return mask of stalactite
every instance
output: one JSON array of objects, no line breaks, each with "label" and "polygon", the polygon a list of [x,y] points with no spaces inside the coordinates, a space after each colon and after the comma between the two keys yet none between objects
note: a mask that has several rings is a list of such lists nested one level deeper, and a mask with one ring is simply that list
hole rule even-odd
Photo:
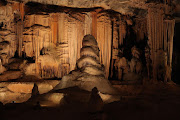
[{"label": "stalactite", "polygon": [[[82,32],[83,26],[80,21],[75,20],[71,18],[69,18],[68,30],[69,28],[68,37],[69,48],[70,52],[69,50],[70,67],[70,71],[75,69],[76,65],[76,61],[78,58],[79,56],[80,58],[80,53],[81,45],[78,45],[82,43],[83,34]],[[79,27],[79,32],[78,30]],[[90,31],[89,29],[88,31]]]},{"label": "stalactite", "polygon": [[105,13],[100,13],[102,14],[98,14],[97,27],[97,40],[100,50],[100,61],[105,67],[106,78],[108,78],[109,74],[109,70],[111,57],[111,51],[112,33],[111,22],[109,16]]},{"label": "stalactite", "polygon": [[119,45],[122,45],[123,43],[123,41],[126,36],[126,25],[125,20],[124,22],[121,16],[119,16]]},{"label": "stalactite", "polygon": [[50,20],[50,15],[42,15],[44,14],[40,15],[33,14],[29,15],[26,15],[24,21],[24,27],[30,27],[34,25],[35,24],[45,26],[47,27],[52,25],[49,24],[51,23]]},{"label": "stalactite", "polygon": [[135,25],[134,28],[133,28],[136,34],[136,41],[138,42],[145,39],[144,38],[146,35],[147,37],[147,22],[146,18],[135,18],[134,21],[135,21]]},{"label": "stalactite", "polygon": [[[69,27],[68,23],[69,19],[67,14],[63,13],[59,13],[58,20],[58,38],[59,46],[57,47],[59,59],[60,62],[58,66],[59,66],[58,69],[58,77],[60,77],[60,78],[68,73],[69,73],[70,69],[70,64],[69,53],[70,51],[69,46],[68,31],[68,27]],[[64,69],[66,69],[66,72],[64,72]]]},{"label": "stalactite", "polygon": [[[85,19],[83,14],[75,14],[77,13],[70,14],[72,13],[67,14],[63,13],[59,13],[58,22],[58,32],[59,32],[58,36],[58,40],[59,46],[57,47],[58,49],[58,53],[60,61],[60,64],[62,64],[58,66],[62,69],[59,70],[62,71],[59,76],[61,76],[61,77],[65,75],[70,71],[75,69],[76,63],[76,59],[80,58],[80,50],[82,46],[82,39],[85,33],[84,32],[84,27]],[[66,72],[63,71],[62,68],[65,69]],[[89,29],[88,31],[90,31]]]},{"label": "stalactite", "polygon": [[[35,50],[36,61],[36,66],[37,74],[39,74],[43,77],[52,77],[56,76],[57,77],[61,77],[67,74],[71,70],[75,69],[76,63],[77,62],[73,60],[80,58],[80,51],[81,47],[82,39],[84,35],[84,22],[83,15],[79,14],[73,14],[73,18],[71,14],[59,13],[55,13],[57,14],[52,14],[50,15],[50,19],[49,21],[51,22],[50,27],[52,29],[50,29],[49,33],[44,32],[40,32],[44,30],[45,30],[46,27],[43,22],[39,22],[40,26],[43,25],[43,29],[38,29],[38,31],[34,32],[33,32],[32,36],[34,36],[34,39],[32,43],[36,49]],[[47,63],[48,59],[47,57],[46,59],[46,54],[51,56],[54,61],[54,64],[50,65]],[[42,50],[43,49],[49,49],[45,55],[41,56],[40,55],[40,50]],[[30,23],[38,23],[36,22],[38,21],[34,20],[35,21]],[[49,36],[48,40],[46,36],[47,35]],[[51,36],[50,30],[53,34]],[[37,19],[35,17],[33,18],[31,19]],[[31,25],[26,24],[26,25],[31,26]],[[25,36],[27,35],[26,33]]]},{"label": "stalactite", "polygon": [[51,23],[52,35],[52,40],[55,45],[57,43],[58,35],[57,36],[58,32],[58,14],[57,13],[54,13],[50,14],[51,19]]},{"label": "stalactite", "polygon": [[18,21],[17,26],[17,31],[18,45],[18,53],[19,57],[22,57],[22,50],[23,38],[22,40],[23,36],[23,28],[24,30],[23,22],[22,21]]},{"label": "stalactite", "polygon": [[98,12],[94,11],[92,13],[91,11],[92,21],[92,34],[97,40],[97,13]]},{"label": "stalactite", "polygon": [[163,34],[164,32],[163,36],[164,40],[163,41],[163,47],[166,52],[167,50],[167,24],[168,23],[164,22],[164,29]]},{"label": "stalactite", "polygon": [[113,27],[112,25],[113,29],[112,27],[113,31],[112,35],[113,33],[113,38],[112,43],[113,41],[112,46],[112,51],[111,66],[111,76],[110,74],[111,78],[113,77],[113,73],[114,63],[117,58],[118,60],[118,37],[119,39],[118,32],[118,19],[117,18],[113,18],[112,21]]},{"label": "stalactite", "polygon": [[[173,45],[174,27],[174,20],[163,20],[164,18],[163,13],[164,13],[162,9],[158,8],[149,8],[148,11],[148,35],[149,41],[148,43],[150,47],[151,51],[151,57],[153,69],[153,79],[155,80],[157,79],[157,75],[162,73],[159,73],[159,71],[163,68],[158,67],[163,64],[164,68],[162,69],[166,69],[166,73],[163,74],[165,74],[163,79],[166,81],[168,75],[168,79],[170,79],[171,73],[171,69],[172,55]],[[162,61],[166,61],[167,58],[167,64],[166,62],[162,63]],[[160,62],[161,60],[161,64]],[[161,56],[163,57],[160,57]],[[167,72],[168,71],[170,72]]]},{"label": "stalactite", "polygon": [[[1,28],[0,33],[0,45],[1,43],[0,48],[1,46],[0,51],[0,58],[2,62],[3,65],[8,63],[10,58],[14,57],[14,55],[18,48],[18,43],[19,45],[18,41],[17,30],[17,24],[14,20],[15,16],[14,12],[17,12],[12,8],[14,8],[14,4],[12,3],[13,4],[9,3],[8,2],[6,6],[1,6],[0,9],[0,23],[1,25],[0,30]],[[4,47],[4,42],[7,43]],[[18,32],[21,33],[21,31]]]},{"label": "stalactite", "polygon": [[25,12],[24,7],[25,9],[25,5],[22,1],[22,3],[18,3],[20,4],[19,7],[21,18],[22,22],[24,20]]},{"label": "stalactite", "polygon": [[[69,52],[70,66],[70,70],[74,70],[76,65],[76,61],[75,61],[77,58],[77,34],[76,23],[72,20],[73,21],[69,21],[68,26],[68,40]],[[69,20],[71,19],[70,17]]]},{"label": "stalactite", "polygon": [[[159,20],[160,28],[160,32],[161,30],[160,35],[160,49],[163,49],[163,37],[164,29],[163,25],[165,25],[161,23],[163,23],[163,17],[160,17],[160,22]],[[161,9],[161,11],[163,15],[163,11]]]},{"label": "stalactite", "polygon": [[166,81],[171,80],[172,65],[172,61],[173,47],[173,42],[174,32],[175,20],[173,19],[167,19],[169,20],[164,20],[164,25],[166,25],[165,30],[166,33],[163,35],[167,35],[163,37],[165,38],[166,37],[167,37],[164,42],[165,43],[166,41],[167,51],[166,49],[167,53],[167,58],[168,56],[167,60],[166,71],[165,81],[168,82]]},{"label": "stalactite", "polygon": [[[161,35],[163,31],[159,31],[163,29],[160,29],[163,23],[160,23],[163,17],[162,14],[162,12],[156,12],[158,11],[155,11],[159,9],[155,9],[149,8],[148,11],[148,16],[147,20],[148,26],[148,33],[149,43],[148,41],[151,51],[151,57],[153,69],[153,79],[157,80],[157,68],[158,70],[157,65],[158,65],[157,58],[157,52],[159,51],[161,42],[162,42],[160,35]],[[161,11],[160,9],[159,11]]]},{"label": "stalactite", "polygon": [[65,29],[65,13],[59,13],[58,16],[58,43],[62,44],[63,43],[67,43],[64,41],[65,37],[64,39]]},{"label": "stalactite", "polygon": [[[47,71],[43,71],[44,67],[43,61],[40,57],[40,52],[41,50],[50,46],[52,46],[53,43],[49,44],[49,40],[51,39],[51,31],[49,27],[45,27],[40,25],[34,25],[29,28],[24,29],[23,41],[24,43],[23,42],[24,47],[24,51],[28,57],[33,57],[33,56],[35,57],[35,61],[36,73],[39,77],[39,75],[43,77],[45,76],[43,76],[46,72]],[[32,48],[34,49],[31,49]]]},{"label": "stalactite", "polygon": [[93,34],[91,33],[92,31],[92,17],[90,12],[88,12],[87,14],[86,12],[85,19],[85,23],[84,21],[85,26],[84,30],[85,34],[84,32],[85,35],[89,34]]},{"label": "stalactite", "polygon": [[35,24],[35,15],[26,15],[25,19],[24,20],[24,27],[30,27]]},{"label": "stalactite", "polygon": [[[82,43],[81,45],[80,42],[81,44],[84,36],[84,30],[82,29],[83,27],[83,23],[84,19],[81,23],[81,21],[77,21],[77,59],[81,58],[80,57],[80,51],[82,47]],[[83,17],[84,17],[84,16],[83,15]]]},{"label": "stalactite", "polygon": [[15,11],[19,13],[21,21],[24,21],[25,11],[25,4],[22,2],[13,2],[12,7],[13,11]]},{"label": "stalactite", "polygon": [[116,18],[114,18],[113,21],[113,46],[112,59],[117,59],[118,55],[118,22]]}]

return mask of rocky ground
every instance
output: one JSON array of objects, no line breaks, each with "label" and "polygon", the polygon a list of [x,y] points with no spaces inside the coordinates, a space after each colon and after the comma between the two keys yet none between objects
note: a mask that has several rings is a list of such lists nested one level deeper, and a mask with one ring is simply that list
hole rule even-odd
[{"label": "rocky ground", "polygon": [[[119,91],[122,98],[118,101],[102,105],[102,100],[99,100],[99,97],[95,95],[92,95],[92,92],[85,91],[75,87],[73,88],[65,89],[58,92],[65,94],[67,96],[63,100],[62,105],[55,107],[41,107],[37,102],[37,105],[32,105],[26,103],[28,102],[22,103],[12,103],[4,105],[0,105],[1,120],[33,120],[38,120],[40,119],[47,120],[51,119],[72,120],[117,120],[121,119],[132,120],[130,119],[137,120],[171,120],[169,119],[176,120],[180,119],[179,113],[180,109],[180,86],[172,83],[165,84],[163,83],[156,83],[152,84],[148,83],[149,84],[137,85],[114,85]],[[89,95],[91,97],[89,100]]]}]

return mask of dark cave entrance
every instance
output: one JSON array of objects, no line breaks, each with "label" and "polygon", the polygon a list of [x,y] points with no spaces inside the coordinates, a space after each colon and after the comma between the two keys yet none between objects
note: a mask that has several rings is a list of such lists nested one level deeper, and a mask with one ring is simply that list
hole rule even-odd
[{"label": "dark cave entrance", "polygon": [[176,23],[175,26],[174,40],[173,47],[173,54],[172,69],[172,78],[173,82],[178,83],[176,84],[180,84],[180,79],[179,81],[180,77],[179,74],[178,76],[180,69],[180,61],[179,63],[180,59],[180,49],[179,44],[180,46],[180,40],[179,42],[180,38],[180,33],[179,35],[180,27],[180,23]]}]

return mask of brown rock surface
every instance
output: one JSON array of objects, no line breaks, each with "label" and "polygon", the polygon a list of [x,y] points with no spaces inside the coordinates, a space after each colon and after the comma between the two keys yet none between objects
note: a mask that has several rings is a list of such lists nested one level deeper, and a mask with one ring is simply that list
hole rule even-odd
[{"label": "brown rock surface", "polygon": [[[131,14],[132,16],[134,9],[132,8],[139,5],[139,6],[147,1],[148,0],[97,0],[93,1],[85,0],[70,0],[72,1],[66,0],[21,0],[26,3],[29,2],[36,2],[44,4],[47,4],[56,5],[69,7],[82,8],[88,8],[101,7],[105,9],[110,9],[114,10],[123,14]],[[144,7],[143,5],[142,7]],[[120,6],[122,7],[119,7]]]},{"label": "brown rock surface", "polygon": [[22,72],[20,71],[6,71],[8,72],[4,72],[1,76],[0,74],[0,81],[5,81],[17,79],[21,77],[22,76]]},{"label": "brown rock surface", "polygon": [[18,93],[14,93],[10,91],[3,91],[5,92],[0,92],[0,101],[5,104],[8,103],[13,103],[11,102],[16,101],[16,99],[22,94]]},{"label": "brown rock surface", "polygon": [[11,91],[17,93],[31,93],[32,91],[32,89],[34,85],[34,83],[30,83],[20,82],[12,82],[6,87]]},{"label": "brown rock surface", "polygon": [[40,94],[46,93],[53,89],[53,86],[47,83],[41,82],[40,83],[36,83],[38,87],[38,90]]},{"label": "brown rock surface", "polygon": [[[89,91],[90,91],[95,87],[97,87],[98,90],[103,93],[116,94],[116,91],[112,86],[108,80],[109,79],[106,79],[103,73],[103,67],[98,60],[95,59],[97,58],[89,57],[88,53],[87,51],[87,55],[82,56],[81,58],[77,60],[77,69],[69,74],[63,77],[61,82],[54,88],[55,90],[60,89],[62,89],[70,87],[77,86],[82,89]],[[88,41],[97,47],[98,47],[97,44],[96,39],[91,35],[86,35],[85,37],[84,35],[83,43],[82,42],[83,47],[87,47],[86,46],[84,43],[84,42]]]}]

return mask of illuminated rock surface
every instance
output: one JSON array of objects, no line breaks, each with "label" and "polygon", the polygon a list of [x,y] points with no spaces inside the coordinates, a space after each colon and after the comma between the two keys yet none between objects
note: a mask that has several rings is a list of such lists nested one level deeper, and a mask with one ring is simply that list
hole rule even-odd
[{"label": "illuminated rock surface", "polygon": [[[116,94],[116,90],[112,87],[111,83],[105,78],[105,74],[103,73],[104,69],[104,66],[100,64],[100,63],[97,59],[96,61],[96,57],[92,56],[91,52],[94,52],[95,55],[95,51],[90,51],[90,55],[89,53],[88,55],[89,51],[86,52],[88,53],[84,55],[79,59],[77,61],[77,69],[73,71],[71,71],[71,73],[63,77],[61,83],[54,88],[54,90],[77,86],[82,89],[89,91],[90,91],[95,87],[97,87],[98,90],[103,93],[110,94]],[[89,47],[93,47],[91,46],[98,48],[98,46],[95,38],[91,35],[85,35],[82,42],[82,49],[88,46]],[[84,42],[87,43],[87,42],[92,44],[90,45],[84,44]],[[82,53],[82,50],[81,51]]]},{"label": "illuminated rock surface", "polygon": [[0,105],[0,117],[6,120],[43,119],[76,119],[81,120],[108,119],[135,119],[160,120],[179,119],[180,94],[178,74],[179,68],[179,42],[180,4],[179,0],[20,0],[0,0],[0,100],[5,106]]},{"label": "illuminated rock surface", "polygon": [[[1,61],[0,70],[0,74],[11,69],[21,70],[24,75],[33,75],[44,79],[57,78],[61,78],[76,68],[76,62],[79,58],[88,60],[95,63],[98,61],[105,66],[104,67],[105,77],[122,80],[123,74],[127,73],[127,67],[130,66],[132,73],[133,66],[137,66],[136,70],[138,73],[143,72],[147,69],[149,78],[157,80],[163,79],[165,81],[171,81],[173,46],[174,27],[176,18],[173,18],[173,15],[178,16],[178,7],[179,3],[176,0],[170,1],[133,0],[112,0],[114,1],[104,0],[91,1],[81,0],[37,0],[23,0],[19,2],[15,0],[9,0],[7,1],[3,1],[0,7],[0,55]],[[132,59],[133,55],[130,51],[133,47],[134,45],[139,49],[141,49],[143,54],[140,54],[138,61],[144,60],[144,51],[145,47],[149,47],[149,52],[145,55],[150,57],[146,60],[147,64],[143,61],[143,64],[134,59]],[[97,41],[98,47],[93,43],[84,42],[87,46],[82,49],[82,38],[88,34],[92,34]],[[120,68],[116,69],[118,66],[118,61],[124,57],[131,65],[127,64],[125,69]],[[12,62],[12,58],[19,58],[26,59],[21,63],[16,61]],[[87,54],[92,57],[95,57],[94,61],[86,57],[80,57]],[[160,51],[164,54],[164,57],[159,56]],[[120,50],[124,55],[119,56]],[[92,69],[87,68],[86,71],[92,71]],[[161,65],[158,63],[163,61],[165,62]],[[152,70],[147,66],[152,66]],[[157,58],[161,58],[161,60],[157,60]],[[175,11],[174,14],[170,11]],[[92,52],[93,49],[96,52]],[[90,44],[91,48],[88,47]]]}]

